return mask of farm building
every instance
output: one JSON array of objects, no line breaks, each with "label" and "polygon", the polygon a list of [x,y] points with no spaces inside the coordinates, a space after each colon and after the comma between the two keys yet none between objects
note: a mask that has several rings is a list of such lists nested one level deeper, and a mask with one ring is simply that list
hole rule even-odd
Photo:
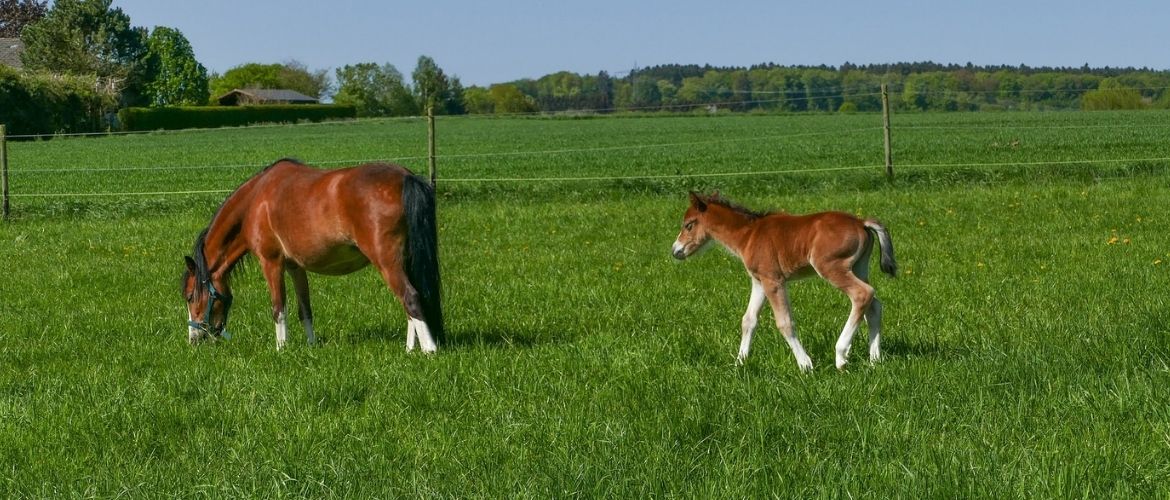
[{"label": "farm building", "polygon": [[279,104],[318,104],[318,99],[287,89],[236,89],[215,99],[220,105],[227,106],[250,105]]},{"label": "farm building", "polygon": [[24,50],[24,46],[20,39],[16,38],[0,38],[0,65],[16,68],[22,68],[21,54]]}]

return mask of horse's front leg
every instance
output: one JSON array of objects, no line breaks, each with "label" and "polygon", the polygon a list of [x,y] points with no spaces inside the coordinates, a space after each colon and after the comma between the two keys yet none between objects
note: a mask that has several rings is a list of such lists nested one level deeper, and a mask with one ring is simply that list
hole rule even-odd
[{"label": "horse's front leg", "polygon": [[766,294],[772,306],[775,319],[778,328],[788,343],[793,353],[799,368],[806,373],[814,368],[811,360],[798,339],[795,326],[791,316],[791,309],[785,283],[781,281],[766,282]]},{"label": "horse's front leg", "polygon": [[276,333],[276,346],[278,350],[283,349],[287,342],[287,326],[285,309],[286,295],[284,283],[284,271],[282,263],[277,260],[260,259],[260,263],[269,288]]},{"label": "horse's front leg", "polygon": [[298,312],[305,329],[308,344],[312,345],[316,343],[316,339],[313,328],[307,273],[303,268],[298,267],[289,269],[289,274],[292,279],[295,293],[298,304]]},{"label": "horse's front leg", "polygon": [[763,284],[753,276],[751,279],[751,292],[747,309],[742,319],[741,326],[741,341],[736,361],[736,365],[742,365],[749,353],[753,332],[758,322],[758,316],[766,298]]}]

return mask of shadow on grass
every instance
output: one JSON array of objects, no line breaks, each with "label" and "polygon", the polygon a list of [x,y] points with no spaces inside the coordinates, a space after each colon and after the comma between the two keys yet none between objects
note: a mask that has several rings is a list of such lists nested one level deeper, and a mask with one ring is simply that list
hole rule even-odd
[{"label": "shadow on grass", "polygon": [[[892,339],[884,336],[881,340],[881,350],[883,359],[900,358],[926,358],[942,360],[961,358],[959,350],[954,347],[941,346],[936,342],[917,342],[894,338]],[[860,347],[866,347],[863,343]]]},{"label": "shadow on grass", "polygon": [[[553,328],[537,329],[491,327],[468,330],[448,329],[445,342],[439,348],[456,349],[481,348],[532,348],[544,345],[562,344],[574,341],[576,338],[566,332],[557,331]],[[406,337],[406,326],[398,327],[387,325],[379,326],[371,325],[357,330],[345,332],[336,332],[328,337],[319,339],[323,343],[350,343],[354,344],[383,343],[405,347]]]}]

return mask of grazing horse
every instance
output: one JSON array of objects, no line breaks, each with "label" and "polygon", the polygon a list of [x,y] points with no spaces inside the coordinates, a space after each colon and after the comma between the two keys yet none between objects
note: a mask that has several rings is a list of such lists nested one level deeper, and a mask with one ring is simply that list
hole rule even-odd
[{"label": "grazing horse", "polygon": [[872,230],[880,243],[880,269],[893,277],[897,273],[891,238],[886,228],[874,220],[861,220],[850,214],[839,212],[825,212],[806,215],[755,212],[732,204],[718,195],[704,196],[691,192],[689,206],[684,215],[681,231],[673,245],[672,255],[681,261],[716,240],[742,260],[751,279],[751,292],[747,310],[742,319],[740,346],[736,364],[742,364],[749,353],[752,336],[765,296],[771,304],[777,326],[789,344],[802,371],[812,370],[812,362],[798,340],[791,316],[786,286],[788,282],[818,274],[846,294],[853,307],[836,344],[836,367],[841,370],[845,366],[854,333],[863,315],[869,327],[869,353],[871,362],[878,362],[882,307],[868,281],[869,263],[873,242]]},{"label": "grazing horse", "polygon": [[306,271],[337,276],[357,271],[372,262],[403,305],[408,316],[407,350],[414,350],[416,336],[423,352],[434,352],[444,333],[441,307],[434,191],[429,183],[401,166],[379,163],[334,170],[317,169],[289,159],[278,160],[248,180],[227,197],[206,228],[198,236],[182,277],[182,290],[189,311],[188,334],[190,342],[223,336],[232,299],[231,272],[244,256],[251,254],[258,260],[271,295],[277,350],[287,343],[285,272],[291,278],[309,344],[315,343]]}]

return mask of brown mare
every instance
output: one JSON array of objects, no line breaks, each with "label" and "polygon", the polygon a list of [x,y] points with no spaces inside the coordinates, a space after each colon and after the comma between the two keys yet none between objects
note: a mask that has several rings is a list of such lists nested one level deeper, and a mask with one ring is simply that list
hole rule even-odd
[{"label": "brown mare", "polygon": [[812,362],[798,340],[792,319],[786,286],[788,282],[818,274],[846,294],[853,307],[836,344],[836,367],[841,370],[845,366],[854,333],[863,315],[869,327],[869,353],[871,362],[878,362],[882,307],[868,281],[869,265],[874,233],[880,243],[880,269],[893,277],[896,271],[892,241],[886,228],[874,220],[861,220],[850,214],[839,212],[826,212],[804,215],[754,212],[732,204],[717,195],[703,196],[692,192],[681,230],[672,248],[673,256],[681,261],[716,240],[742,260],[751,279],[751,295],[741,326],[741,341],[736,364],[742,364],[747,356],[759,312],[766,297],[771,304],[777,326],[791,347],[799,367],[805,371],[812,370]]},{"label": "brown mare", "polygon": [[444,333],[441,309],[434,192],[429,183],[399,165],[371,164],[336,170],[316,169],[285,158],[265,168],[230,194],[194,243],[193,256],[187,256],[181,287],[189,312],[189,340],[194,343],[204,338],[223,336],[231,301],[231,277],[233,268],[249,253],[257,258],[269,288],[278,350],[287,343],[285,272],[291,277],[308,342],[314,344],[307,271],[329,275],[344,275],[358,270],[372,262],[404,307],[408,316],[407,350],[414,350],[416,336],[423,352],[434,352]]}]

